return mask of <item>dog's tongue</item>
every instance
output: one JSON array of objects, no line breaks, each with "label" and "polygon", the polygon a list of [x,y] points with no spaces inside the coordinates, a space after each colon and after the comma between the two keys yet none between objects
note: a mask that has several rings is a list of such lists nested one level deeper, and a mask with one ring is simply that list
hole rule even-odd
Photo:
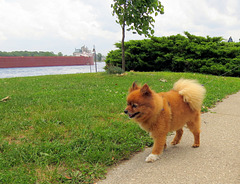
[{"label": "dog's tongue", "polygon": [[134,115],[135,114],[129,114],[129,118],[132,118]]},{"label": "dog's tongue", "polygon": [[133,114],[129,114],[129,118],[134,118],[137,114],[138,116],[139,112]]}]

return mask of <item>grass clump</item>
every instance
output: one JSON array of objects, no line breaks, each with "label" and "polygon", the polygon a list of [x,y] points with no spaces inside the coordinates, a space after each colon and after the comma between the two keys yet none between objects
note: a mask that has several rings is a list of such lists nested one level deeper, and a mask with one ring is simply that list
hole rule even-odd
[{"label": "grass clump", "polygon": [[[240,79],[236,78],[186,73],[154,72],[138,73],[140,72],[132,72],[121,77],[114,75],[108,75],[104,73],[85,74],[63,75],[17,78],[0,79],[0,100],[10,95],[10,99],[5,102],[0,102],[0,120],[1,124],[0,135],[0,183],[92,183],[97,179],[103,178],[106,172],[107,167],[124,159],[128,159],[132,153],[141,150],[146,146],[152,146],[152,141],[148,134],[142,130],[122,113],[125,107],[128,90],[133,81],[138,81],[143,84],[148,83],[155,92],[168,91],[179,78],[187,78],[196,79],[206,87],[207,92],[202,111],[205,111],[227,95],[234,93],[240,90]],[[163,78],[168,82],[161,82]]]},{"label": "grass clump", "polygon": [[112,65],[107,65],[105,68],[106,72],[109,74],[120,74],[124,73],[123,69],[119,67]]}]

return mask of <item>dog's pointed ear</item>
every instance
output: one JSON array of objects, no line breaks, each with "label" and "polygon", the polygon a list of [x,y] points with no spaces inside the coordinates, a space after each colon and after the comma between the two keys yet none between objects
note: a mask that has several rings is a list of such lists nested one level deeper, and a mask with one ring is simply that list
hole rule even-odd
[{"label": "dog's pointed ear", "polygon": [[141,89],[140,91],[143,96],[151,96],[152,92],[148,85],[146,84],[144,84],[144,85]]},{"label": "dog's pointed ear", "polygon": [[136,82],[133,82],[132,86],[129,88],[129,93],[135,90],[140,89],[140,88],[137,84]]}]

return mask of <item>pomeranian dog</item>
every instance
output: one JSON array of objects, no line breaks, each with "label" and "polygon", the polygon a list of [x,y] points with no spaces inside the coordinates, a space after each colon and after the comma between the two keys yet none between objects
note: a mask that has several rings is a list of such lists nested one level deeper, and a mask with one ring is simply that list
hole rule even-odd
[{"label": "pomeranian dog", "polygon": [[169,131],[176,131],[176,135],[171,143],[173,145],[179,144],[183,133],[183,126],[186,124],[194,136],[194,143],[191,147],[196,148],[200,146],[200,112],[203,100],[206,92],[205,88],[201,85],[195,80],[184,79],[180,79],[174,84],[173,89],[167,92],[156,93],[155,91],[151,90],[147,84],[139,86],[134,82],[130,88],[129,93],[127,97],[127,106],[124,111],[129,117],[134,119],[138,123],[141,128],[149,132],[154,141],[152,152],[145,160],[147,162],[153,162],[159,159],[159,155],[164,151],[162,150],[166,148],[166,137]]}]

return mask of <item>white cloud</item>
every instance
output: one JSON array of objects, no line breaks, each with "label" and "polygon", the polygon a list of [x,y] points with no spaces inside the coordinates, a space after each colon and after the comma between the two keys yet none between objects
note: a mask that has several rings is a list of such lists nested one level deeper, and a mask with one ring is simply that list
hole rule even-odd
[{"label": "white cloud", "polygon": [[[8,51],[15,50],[47,50],[57,52],[62,52],[65,54],[72,54],[75,47],[80,47],[86,44],[89,48],[96,44],[97,51],[105,54],[113,48],[115,43],[121,40],[121,27],[115,22],[116,18],[112,16],[110,6],[113,0],[106,0],[102,1],[96,0],[40,0],[0,0],[0,51],[4,50]],[[160,0],[165,7],[165,14],[155,17],[155,36],[166,36],[181,33],[188,30],[191,34],[215,36],[222,36],[227,38],[231,35],[235,41],[240,38],[240,0],[203,0],[199,1],[187,0]],[[143,36],[133,35],[128,31],[126,35],[126,40],[135,39],[141,39],[146,38]]]},{"label": "white cloud", "polygon": [[228,37],[231,35],[237,39],[240,35],[240,14],[238,13],[240,8],[240,2],[237,0],[231,0],[227,1],[219,0],[204,0],[198,1],[186,0],[182,1],[174,0],[169,1],[167,0],[162,0],[162,2],[165,7],[165,14],[157,17],[156,20],[156,35],[164,35],[181,34],[185,31],[189,31],[191,34],[195,34],[204,36],[208,35],[213,36],[219,36]]},{"label": "white cloud", "polygon": [[85,40],[89,38],[93,35],[99,35],[104,37],[109,38],[110,32],[106,30],[102,30],[100,25],[97,19],[93,6],[88,5],[82,1],[72,0],[40,0],[42,1],[34,0],[29,0],[11,1],[10,3],[6,0],[2,0],[0,6],[0,16],[1,20],[0,30],[8,37],[29,38],[30,37],[40,38],[45,36],[50,35],[58,37],[58,36],[68,40],[77,39],[81,39]]},{"label": "white cloud", "polygon": [[93,26],[97,27],[98,26],[93,13],[92,7],[84,4],[79,1],[61,0],[55,1],[41,0],[43,1],[26,0],[24,1],[18,1],[10,3],[6,3],[6,1],[3,1],[3,5],[0,6],[1,7],[0,11],[1,13],[0,17],[5,17],[2,22],[1,26],[1,30],[4,30],[7,37],[11,36],[20,38],[31,37],[40,38],[49,35],[62,37],[66,39],[74,39],[74,37],[84,39],[84,35],[90,34],[89,29]]}]

